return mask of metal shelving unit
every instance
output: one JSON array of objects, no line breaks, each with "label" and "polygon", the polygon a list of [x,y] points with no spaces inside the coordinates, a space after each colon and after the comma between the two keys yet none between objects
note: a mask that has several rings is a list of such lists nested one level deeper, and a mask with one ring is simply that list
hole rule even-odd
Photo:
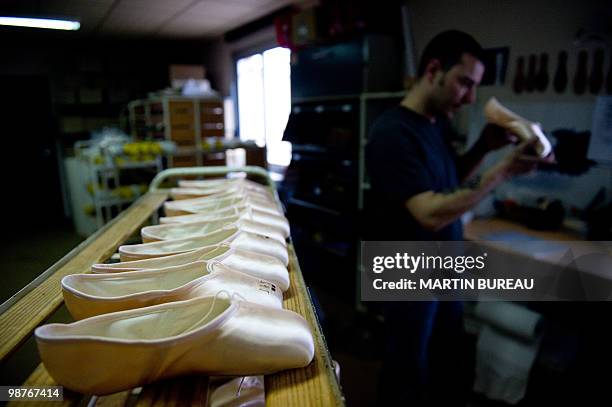
[{"label": "metal shelving unit", "polygon": [[147,170],[154,174],[163,170],[162,155],[156,155],[153,160],[137,161],[132,161],[120,154],[103,149],[97,154],[88,154],[87,150],[92,147],[93,142],[89,140],[75,142],[75,152],[82,162],[84,170],[81,174],[82,184],[86,186],[90,185],[90,194],[94,210],[95,221],[98,229],[109,221],[122,210],[125,205],[129,205],[146,192],[146,188],[136,184],[132,185],[123,185],[121,181],[121,172],[128,170]]},{"label": "metal shelving unit", "polygon": [[386,92],[364,93],[360,95],[360,109],[359,116],[360,120],[359,131],[359,166],[358,195],[357,199],[358,205],[358,210],[364,210],[364,199],[365,191],[371,188],[366,176],[364,150],[367,143],[367,136],[370,126],[375,118],[377,112],[372,112],[372,115],[368,115],[368,106],[371,102],[376,101],[399,99],[404,98],[405,91],[397,92]]}]

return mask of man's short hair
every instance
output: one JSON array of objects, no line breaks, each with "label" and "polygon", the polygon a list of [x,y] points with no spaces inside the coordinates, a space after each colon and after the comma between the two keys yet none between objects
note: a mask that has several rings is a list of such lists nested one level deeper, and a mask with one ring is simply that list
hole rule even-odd
[{"label": "man's short hair", "polygon": [[428,43],[423,52],[420,61],[418,72],[419,78],[424,74],[428,64],[432,59],[436,59],[440,61],[441,66],[444,71],[447,71],[455,65],[461,63],[462,55],[467,53],[482,61],[483,59],[483,50],[480,44],[470,35],[464,32],[457,30],[448,30],[437,35]]}]

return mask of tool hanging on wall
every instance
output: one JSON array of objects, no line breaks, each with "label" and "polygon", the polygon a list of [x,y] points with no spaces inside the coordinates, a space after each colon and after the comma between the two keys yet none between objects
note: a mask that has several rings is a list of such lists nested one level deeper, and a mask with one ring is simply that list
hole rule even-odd
[{"label": "tool hanging on wall", "polygon": [[594,53],[594,57],[592,70],[589,79],[589,91],[594,94],[599,93],[602,87],[604,80],[604,69],[603,65],[604,61],[604,53],[603,49],[597,49]]},{"label": "tool hanging on wall", "polygon": [[505,53],[499,52],[496,55],[495,61],[496,71],[495,84],[500,86],[505,83],[505,79],[507,63],[508,53],[507,48]]},{"label": "tool hanging on wall", "polygon": [[540,67],[539,71],[536,76],[535,85],[536,89],[541,92],[545,91],[547,87],[549,82],[548,65],[548,54],[542,53],[540,56]]},{"label": "tool hanging on wall", "polygon": [[586,91],[587,81],[587,71],[588,53],[584,50],[579,52],[576,72],[574,78],[573,85],[574,93],[578,95],[582,94]]},{"label": "tool hanging on wall", "polygon": [[527,92],[533,92],[535,88],[536,74],[536,54],[530,54],[528,61],[528,71],[526,81],[525,88]]},{"label": "tool hanging on wall", "polygon": [[567,84],[568,80],[567,65],[567,60],[568,56],[566,51],[561,51],[558,55],[558,59],[556,72],[554,78],[554,83],[553,81],[554,88],[557,93],[561,93],[565,91]]},{"label": "tool hanging on wall", "polygon": [[524,57],[517,57],[517,63],[515,72],[515,76],[513,82],[513,89],[515,93],[519,94],[523,92],[525,86],[524,65]]}]

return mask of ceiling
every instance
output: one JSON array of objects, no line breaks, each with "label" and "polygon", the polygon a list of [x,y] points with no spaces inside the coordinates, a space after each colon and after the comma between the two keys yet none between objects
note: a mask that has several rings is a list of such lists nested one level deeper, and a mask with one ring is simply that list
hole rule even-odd
[{"label": "ceiling", "polygon": [[0,0],[0,15],[8,16],[41,17],[54,17],[76,19],[81,22],[81,31],[76,35],[102,37],[111,36],[165,38],[212,38],[257,19],[285,6],[303,2],[296,0]]}]

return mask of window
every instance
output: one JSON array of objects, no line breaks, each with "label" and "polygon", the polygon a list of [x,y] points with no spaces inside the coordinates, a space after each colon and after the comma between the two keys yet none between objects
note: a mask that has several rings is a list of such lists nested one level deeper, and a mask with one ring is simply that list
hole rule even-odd
[{"label": "window", "polygon": [[263,52],[239,59],[237,63],[238,109],[240,139],[244,141],[253,140],[260,146],[267,145],[267,159],[270,164],[281,165],[288,165],[291,157],[291,147],[290,143],[282,141],[283,132],[287,123],[291,107],[290,74],[290,50],[280,47],[276,47]]}]

